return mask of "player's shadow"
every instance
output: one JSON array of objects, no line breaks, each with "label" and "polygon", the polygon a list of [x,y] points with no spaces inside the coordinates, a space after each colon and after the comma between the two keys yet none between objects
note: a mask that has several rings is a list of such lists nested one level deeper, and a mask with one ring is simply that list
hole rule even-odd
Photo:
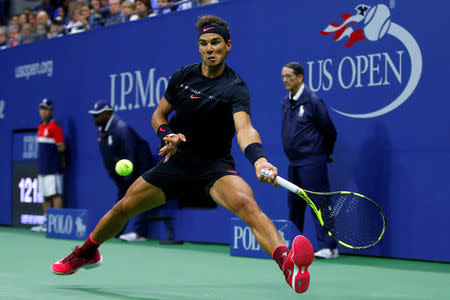
[{"label": "player's shadow", "polygon": [[104,288],[88,287],[73,286],[61,287],[61,286],[56,288],[73,292],[79,292],[91,295],[94,295],[106,297],[110,299],[118,299],[139,300],[158,300],[163,298],[145,297],[129,296],[123,293],[114,292],[109,289]]}]

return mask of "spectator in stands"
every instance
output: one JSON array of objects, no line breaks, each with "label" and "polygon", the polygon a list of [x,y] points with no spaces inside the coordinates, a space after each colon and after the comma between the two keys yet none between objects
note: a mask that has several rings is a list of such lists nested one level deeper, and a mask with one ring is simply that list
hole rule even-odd
[{"label": "spectator in stands", "polygon": [[46,11],[42,10],[41,10],[37,12],[36,20],[37,18],[36,27],[39,25],[43,25],[45,29],[46,32],[48,32],[50,27],[51,23],[50,19]]},{"label": "spectator in stands", "polygon": [[157,3],[157,7],[161,9],[158,12],[159,15],[169,13],[172,11],[172,8],[164,8],[172,4],[172,0],[158,0]]},{"label": "spectator in stands", "polygon": [[136,0],[136,12],[143,12],[139,14],[138,13],[139,20],[140,18],[151,17],[157,15],[153,10],[152,6],[149,0]]},{"label": "spectator in stands", "polygon": [[[38,192],[44,197],[43,208],[44,217],[46,215],[47,209],[51,207],[56,208],[63,208],[63,201],[62,197],[63,191],[63,172],[66,167],[64,138],[62,129],[53,118],[53,102],[45,97],[39,105],[39,112],[42,122],[39,126],[37,134],[38,150]],[[45,222],[43,225],[31,227],[31,231],[47,231]]]},{"label": "spectator in stands", "polygon": [[35,39],[33,35],[32,29],[32,25],[28,23],[25,23],[21,28],[20,34],[21,36],[20,40],[20,44],[25,44],[33,42]]},{"label": "spectator in stands", "polygon": [[6,49],[8,45],[8,40],[7,31],[4,27],[0,27],[0,50]]},{"label": "spectator in stands", "polygon": [[[19,43],[28,43],[36,40],[61,36],[67,32],[61,32],[61,28],[62,23],[66,24],[71,33],[76,33],[99,26],[114,24],[123,22],[127,20],[134,20],[146,17],[152,17],[160,14],[164,14],[176,10],[181,10],[190,9],[193,5],[193,1],[189,1],[178,5],[172,5],[186,0],[127,0],[124,2],[122,0],[41,0],[40,4],[35,7],[34,11],[26,7],[20,15],[14,15],[10,21],[10,25],[18,25],[19,33],[25,24],[31,24],[32,35],[28,34],[30,27],[26,26],[24,33],[23,38],[19,38]],[[219,0],[198,0],[196,5],[202,5],[219,2]],[[7,43],[10,47],[16,45],[17,41],[11,39]],[[76,10],[82,7],[80,15]],[[55,24],[50,20],[58,20]],[[13,36],[15,36],[15,31],[13,28]],[[153,7],[159,8],[153,11]],[[53,10],[53,15],[48,14],[52,12]],[[71,17],[76,14],[77,16]]]},{"label": "spectator in stands", "polygon": [[23,13],[27,15],[28,17],[32,12],[33,11],[29,8],[24,8],[23,11]]},{"label": "spectator in stands", "polygon": [[67,6],[67,11],[66,24],[68,24],[73,18],[73,16],[75,12],[76,8],[80,7],[78,3],[74,1],[75,2],[69,2]]},{"label": "spectator in stands", "polygon": [[20,36],[19,31],[19,26],[17,25],[10,25],[8,28],[8,36],[9,38],[7,43],[7,47],[14,47],[18,45],[19,45]]},{"label": "spectator in stands", "polygon": [[91,28],[101,25],[102,15],[102,8],[101,4],[99,0],[91,0],[90,5],[91,10],[90,15],[89,23]]},{"label": "spectator in stands", "polygon": [[122,11],[122,5],[121,0],[109,0],[108,5],[109,3],[109,10],[110,14],[107,20],[105,21],[105,25],[109,25],[116,24],[124,22],[124,15]]},{"label": "spectator in stands", "polygon": [[130,21],[134,21],[139,19],[138,15],[133,13],[135,13],[135,3],[128,0],[122,3],[122,10],[125,17]]},{"label": "spectator in stands", "polygon": [[36,31],[34,35],[34,39],[35,41],[45,39],[47,38],[48,31],[50,30],[50,27],[48,27],[42,24],[38,24],[36,27]]},{"label": "spectator in stands", "polygon": [[31,12],[28,16],[29,18],[29,22],[33,27],[34,28],[37,24],[37,12],[33,12],[35,11]]},{"label": "spectator in stands", "polygon": [[[118,201],[124,197],[127,190],[130,186],[140,175],[154,166],[153,157],[147,142],[140,137],[130,126],[120,119],[114,114],[111,106],[106,102],[102,101],[98,101],[88,113],[92,114],[95,125],[98,126],[98,134],[97,138],[104,165],[109,175],[114,181],[118,189]],[[133,232],[124,235],[120,235],[120,239],[127,241],[145,241],[148,233],[148,213],[144,213],[137,216],[133,223]],[[127,176],[119,176],[115,171],[115,164],[121,159],[129,159],[134,165],[133,172]]]},{"label": "spectator in stands", "polygon": [[111,14],[109,9],[108,0],[98,0],[100,1],[101,11],[101,15],[102,19],[100,20],[99,25],[104,26],[106,21],[109,17]]},{"label": "spectator in stands", "polygon": [[19,25],[19,21],[20,15],[16,14],[14,15],[12,16],[14,17],[12,17],[9,25]]},{"label": "spectator in stands", "polygon": [[[53,17],[55,11],[55,7],[50,3],[50,0],[41,0],[41,3],[37,5],[33,10],[37,12],[42,10],[44,11],[48,14],[46,15],[49,16]],[[50,25],[49,23],[48,26]]]},{"label": "spectator in stands", "polygon": [[85,3],[83,4],[81,4],[80,11],[80,13],[86,28],[89,29],[90,29],[90,27],[91,11],[89,5],[90,4]]},{"label": "spectator in stands", "polygon": [[59,19],[57,18],[65,20],[66,18],[67,13],[66,12],[65,8],[61,6],[56,9],[54,14],[53,19],[54,20]]},{"label": "spectator in stands", "polygon": [[91,15],[93,14],[97,14],[101,16],[101,12],[102,8],[101,4],[99,0],[91,0],[90,4],[91,8]]},{"label": "spectator in stands", "polygon": [[23,25],[27,24],[28,23],[29,23],[28,19],[28,15],[27,14],[23,12],[19,17],[18,24],[22,30]]},{"label": "spectator in stands", "polygon": [[86,19],[82,12],[83,7],[79,6],[76,6],[73,11],[73,14],[72,19],[65,27],[66,33],[69,34],[73,34],[85,31],[87,29],[89,29],[89,24],[88,19]]},{"label": "spectator in stands", "polygon": [[65,22],[62,18],[58,17],[57,17],[50,27],[50,30],[48,34],[47,33],[47,38],[51,38],[60,37],[64,35],[65,33]]}]

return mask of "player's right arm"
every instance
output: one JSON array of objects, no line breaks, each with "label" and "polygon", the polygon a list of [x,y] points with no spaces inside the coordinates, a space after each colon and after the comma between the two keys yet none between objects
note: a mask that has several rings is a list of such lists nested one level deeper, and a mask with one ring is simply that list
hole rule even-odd
[{"label": "player's right arm", "polygon": [[[242,150],[246,155],[248,159],[249,157],[247,155],[248,151],[247,147],[257,146],[261,148],[262,152],[262,144],[260,136],[256,129],[253,126],[250,119],[250,116],[247,112],[241,111],[240,112],[234,113],[233,116],[235,127],[237,134],[238,143]],[[275,180],[277,173],[277,168],[270,163],[268,161],[264,154],[260,157],[255,156],[256,160],[252,161],[258,180],[263,182],[272,183],[276,186],[279,186]],[[272,173],[269,175],[265,175],[260,171],[265,170]]]},{"label": "player's right arm", "polygon": [[151,123],[156,133],[162,124],[168,124],[168,118],[169,114],[173,111],[173,106],[166,100],[164,96],[163,96],[160,101],[152,116]]},{"label": "player's right arm", "polygon": [[185,136],[180,133],[172,133],[167,131],[171,129],[168,126],[168,118],[169,114],[173,111],[173,107],[163,96],[161,100],[153,115],[151,122],[154,129],[158,136],[164,136],[161,141],[165,144],[159,151],[159,155],[163,156],[165,155],[164,163],[168,161],[170,157],[174,155],[176,152],[177,147],[180,142],[185,142],[186,140]]}]

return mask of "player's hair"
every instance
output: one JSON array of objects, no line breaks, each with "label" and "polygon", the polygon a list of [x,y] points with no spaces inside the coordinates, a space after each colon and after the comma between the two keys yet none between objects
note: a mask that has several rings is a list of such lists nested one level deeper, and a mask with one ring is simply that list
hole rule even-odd
[{"label": "player's hair", "polygon": [[229,31],[229,27],[227,22],[219,17],[218,16],[210,15],[204,15],[199,17],[196,26],[197,30],[199,30],[204,27],[214,25],[222,26],[223,27],[228,31]]},{"label": "player's hair", "polygon": [[303,75],[304,77],[304,70],[301,64],[297,62],[290,62],[283,66],[289,68],[293,70],[295,75],[300,76],[298,75]]}]

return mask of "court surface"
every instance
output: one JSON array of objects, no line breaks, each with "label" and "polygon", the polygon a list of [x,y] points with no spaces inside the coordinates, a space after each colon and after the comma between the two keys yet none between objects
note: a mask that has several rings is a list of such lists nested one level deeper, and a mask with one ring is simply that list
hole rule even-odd
[{"label": "court surface", "polygon": [[50,271],[50,264],[68,254],[79,241],[47,239],[44,233],[33,233],[26,229],[0,226],[0,299],[80,299],[84,300],[95,299],[194,299],[198,300],[209,299],[257,300],[270,299],[450,299],[450,264],[352,256],[343,256],[335,260],[316,260],[310,268],[311,274],[311,282],[309,290],[303,295],[295,294],[285,282],[281,272],[275,262],[271,260],[229,256],[229,246],[187,243],[183,245],[161,245],[155,240],[142,243],[128,243],[115,239],[102,245],[101,252],[104,258],[104,264],[97,269],[87,270],[83,269],[71,276],[55,276]]}]

